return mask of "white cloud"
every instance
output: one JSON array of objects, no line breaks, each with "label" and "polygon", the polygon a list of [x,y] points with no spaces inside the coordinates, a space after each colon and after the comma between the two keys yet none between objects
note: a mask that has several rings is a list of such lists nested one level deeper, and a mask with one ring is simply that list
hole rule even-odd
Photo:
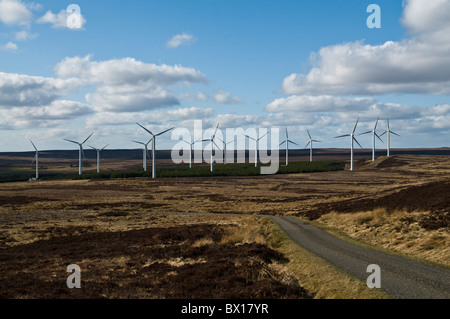
[{"label": "white cloud", "polygon": [[18,25],[25,26],[30,24],[32,20],[33,15],[28,6],[19,0],[0,0],[0,21],[5,24],[12,25]]},{"label": "white cloud", "polygon": [[217,90],[214,95],[214,99],[217,103],[226,104],[238,104],[242,102],[242,99],[238,97],[231,97],[230,93],[221,90]]},{"label": "white cloud", "polygon": [[86,122],[86,126],[91,127],[106,125],[114,125],[135,124],[136,122],[140,122],[158,124],[167,122],[182,121],[193,119],[199,119],[212,116],[214,112],[212,108],[205,108],[191,107],[189,108],[181,108],[164,111],[140,112],[99,112],[87,118]]},{"label": "white cloud", "polygon": [[18,48],[17,44],[12,42],[9,42],[4,45],[0,46],[0,50],[1,49],[5,51],[17,51],[18,49]]},{"label": "white cloud", "polygon": [[82,83],[77,79],[72,78],[64,79],[48,78],[44,77],[0,72],[0,108],[19,106],[41,106],[48,105],[53,101],[80,87]]},{"label": "white cloud", "polygon": [[380,45],[365,44],[361,41],[329,46],[321,48],[318,53],[311,55],[312,69],[306,74],[291,74],[282,81],[282,92],[289,94],[379,94],[399,92],[406,93],[450,94],[450,57],[448,53],[450,49],[450,21],[447,17],[450,11],[450,0],[431,1],[425,0],[410,0],[405,2],[404,16],[402,20],[414,37],[407,39],[398,42],[388,41]]},{"label": "white cloud", "polygon": [[183,45],[189,45],[195,42],[196,40],[194,36],[190,34],[183,33],[173,36],[166,44],[166,46],[169,48],[176,48]]},{"label": "white cloud", "polygon": [[72,13],[71,12],[67,12],[67,10],[62,10],[58,13],[56,14],[49,10],[44,15],[37,20],[38,23],[46,24],[45,23],[51,24],[53,28],[67,28],[77,30],[82,30],[85,24],[86,24],[86,20],[84,16],[81,14],[77,14],[77,16],[79,20],[79,27],[75,28],[71,28],[70,23],[68,23],[68,19],[69,17]]},{"label": "white cloud", "polygon": [[18,41],[26,41],[34,39],[38,37],[38,34],[32,34],[27,31],[23,30],[23,31],[16,32],[15,36],[15,40]]},{"label": "white cloud", "polygon": [[132,58],[116,59],[101,62],[93,61],[91,55],[83,57],[66,58],[55,67],[56,74],[61,78],[77,77],[87,84],[97,85],[96,91],[86,95],[86,99],[98,111],[106,111],[125,112],[149,110],[166,106],[178,105],[179,101],[173,93],[169,91],[169,87],[177,83],[185,84],[206,82],[206,78],[202,73],[194,69],[181,66],[158,65],[145,63]]}]

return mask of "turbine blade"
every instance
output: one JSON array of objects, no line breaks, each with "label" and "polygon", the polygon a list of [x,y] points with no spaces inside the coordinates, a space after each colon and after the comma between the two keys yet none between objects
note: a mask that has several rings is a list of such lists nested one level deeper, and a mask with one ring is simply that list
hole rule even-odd
[{"label": "turbine blade", "polygon": [[255,139],[247,135],[244,135],[250,139],[255,140],[253,141],[257,141]]},{"label": "turbine blade", "polygon": [[76,144],[80,145],[80,143],[72,140],[64,139],[66,141]]},{"label": "turbine blade", "polygon": [[312,138],[309,132],[309,130],[307,130],[307,133],[310,139],[311,141],[312,139]]},{"label": "turbine blade", "polygon": [[160,133],[155,135],[155,137],[165,134],[165,133],[174,129],[176,128],[174,127],[171,128],[166,130]]},{"label": "turbine blade", "polygon": [[82,154],[84,160],[86,161],[86,159],[83,147],[81,144],[80,147]]},{"label": "turbine blade", "polygon": [[310,145],[311,141],[310,141],[306,144],[305,149]]},{"label": "turbine blade", "polygon": [[86,143],[87,139],[88,141],[89,139],[94,133],[91,133],[88,138],[85,139],[81,144],[82,144]]},{"label": "turbine blade", "polygon": [[387,122],[388,130],[390,129],[389,118],[387,118]]},{"label": "turbine blade", "polygon": [[98,151],[95,147],[88,145],[89,147],[96,151]]},{"label": "turbine blade", "polygon": [[288,139],[288,132],[287,128],[285,128],[286,134],[286,139]]},{"label": "turbine blade", "polygon": [[139,123],[135,123],[138,125],[143,129],[153,136],[155,135],[149,130],[140,124]]},{"label": "turbine blade", "polygon": [[355,137],[353,137],[354,141],[359,145],[361,149],[363,148],[360,144]]},{"label": "turbine blade", "polygon": [[103,151],[105,149],[109,146],[109,144],[107,145],[100,150]]},{"label": "turbine blade", "polygon": [[359,122],[359,117],[358,119],[353,130],[353,134],[356,130],[357,126]]},{"label": "turbine blade", "polygon": [[141,145],[145,145],[145,143],[137,141],[133,141],[133,142]]},{"label": "turbine blade", "polygon": [[219,127],[219,123],[220,124],[219,122],[216,127],[215,131],[212,137],[212,139],[214,139],[216,135],[217,131]]},{"label": "turbine blade", "polygon": [[298,144],[290,140],[288,140],[290,144],[291,143],[295,145],[300,146]]},{"label": "turbine blade", "polygon": [[380,135],[379,137],[377,133],[375,133],[375,136],[383,143],[384,143],[382,139],[380,137]]},{"label": "turbine blade", "polygon": [[280,143],[279,147],[280,146],[287,142],[287,140],[286,140],[281,143]]},{"label": "turbine blade", "polygon": [[38,151],[34,143],[30,140],[31,144],[32,144],[36,151]]},{"label": "turbine blade", "polygon": [[379,117],[378,117],[374,127],[374,132],[376,130],[379,119]]},{"label": "turbine blade", "polygon": [[386,131],[384,132],[379,136],[382,136],[386,134],[388,132]]},{"label": "turbine blade", "polygon": [[262,135],[259,139],[258,137],[258,141],[263,138],[267,135],[268,135],[268,132],[265,133],[267,134]]},{"label": "turbine blade", "polygon": [[323,141],[315,140],[311,140],[314,142],[321,142]]},{"label": "turbine blade", "polygon": [[334,137],[335,138],[339,138],[351,136],[350,134],[345,134],[347,135],[343,135]]},{"label": "turbine blade", "polygon": [[36,155],[35,155],[31,164],[31,165],[35,162],[36,158]]},{"label": "turbine blade", "polygon": [[395,135],[400,137],[401,136],[396,133],[392,131],[389,132]]},{"label": "turbine blade", "polygon": [[219,146],[218,148],[218,146],[214,141],[213,139],[212,142],[219,150],[221,150]]},{"label": "turbine blade", "polygon": [[372,131],[368,131],[360,134],[359,135],[369,134],[367,133],[372,133]]}]

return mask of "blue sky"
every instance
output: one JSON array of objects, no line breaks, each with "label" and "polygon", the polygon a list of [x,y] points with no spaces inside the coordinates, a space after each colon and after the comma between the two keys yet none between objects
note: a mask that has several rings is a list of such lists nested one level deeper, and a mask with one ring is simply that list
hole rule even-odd
[{"label": "blue sky", "polygon": [[[148,137],[134,122],[139,121],[150,129],[160,131],[172,126],[192,128],[194,120],[203,120],[204,130],[221,122],[221,128],[237,128],[288,127],[291,139],[301,144],[307,144],[306,128],[317,138],[323,140],[321,147],[347,147],[348,141],[336,140],[334,136],[347,133],[360,116],[359,132],[370,130],[378,116],[383,119],[390,116],[392,129],[402,136],[392,141],[392,147],[449,147],[450,109],[448,102],[450,90],[450,43],[449,0],[439,0],[430,4],[425,0],[394,1],[371,0],[263,1],[78,1],[74,2],[50,1],[0,0],[0,151],[25,151],[31,149],[30,138],[42,149],[73,149],[63,138],[82,140],[95,131],[91,143],[116,148],[131,148],[130,140],[144,140]],[[83,23],[81,29],[69,29],[65,23],[67,18],[66,8],[72,2],[80,6]],[[371,29],[366,26],[367,6],[373,2],[381,7],[381,29]],[[161,139],[157,148],[171,148],[174,143],[169,134]],[[365,148],[371,148],[370,136],[363,136],[358,139]],[[380,135],[384,130],[384,119],[379,125]]]}]

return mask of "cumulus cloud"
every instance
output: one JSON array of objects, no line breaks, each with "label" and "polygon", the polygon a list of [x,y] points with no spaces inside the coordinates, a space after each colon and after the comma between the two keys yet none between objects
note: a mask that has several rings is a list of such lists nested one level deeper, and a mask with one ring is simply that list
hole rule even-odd
[{"label": "cumulus cloud", "polygon": [[18,49],[18,47],[16,43],[12,42],[9,42],[4,45],[0,45],[0,49],[4,50],[5,51],[11,51],[11,52],[19,50]]},{"label": "cumulus cloud", "polygon": [[230,93],[221,90],[217,90],[214,95],[214,99],[217,103],[226,104],[238,104],[242,102],[242,99],[238,97],[231,97]]},{"label": "cumulus cloud", "polygon": [[313,94],[317,95],[330,94],[336,95],[357,94],[381,94],[398,92],[407,93],[450,94],[450,57],[448,53],[450,49],[450,21],[447,17],[450,12],[450,0],[431,1],[423,0],[406,0],[402,21],[413,37],[398,42],[388,41],[380,45],[374,45],[366,44],[362,41],[333,45],[321,48],[318,53],[312,53],[311,58],[312,69],[306,74],[293,73],[284,79],[282,85],[282,92],[289,94]]},{"label": "cumulus cloud", "polygon": [[38,37],[38,34],[34,34],[27,32],[29,31],[23,30],[22,31],[16,32],[15,36],[15,40],[18,41],[26,41],[34,39]]},{"label": "cumulus cloud", "polygon": [[53,28],[65,28],[77,30],[82,30],[87,22],[85,18],[81,13],[76,15],[78,20],[79,18],[79,22],[76,22],[77,28],[71,27],[70,21],[68,22],[69,18],[73,13],[66,10],[62,10],[58,13],[54,13],[50,10],[37,20],[38,24],[39,23],[52,25]]},{"label": "cumulus cloud", "polygon": [[167,47],[170,48],[176,48],[183,45],[189,45],[195,42],[196,40],[194,36],[190,34],[182,33],[183,34],[174,35],[166,44]]},{"label": "cumulus cloud", "polygon": [[125,112],[149,110],[166,106],[178,105],[179,102],[174,93],[168,90],[170,86],[178,83],[185,84],[206,82],[206,77],[200,72],[194,69],[181,66],[158,65],[145,63],[132,58],[116,59],[98,62],[93,60],[91,55],[83,57],[66,58],[55,67],[55,72],[59,78],[65,79],[75,77],[89,85],[96,85],[96,91],[86,95],[86,99],[98,111],[106,111]]},{"label": "cumulus cloud", "polygon": [[33,16],[32,12],[29,10],[33,8],[19,0],[0,0],[0,22],[10,25],[15,25],[26,26],[30,24],[32,20]]},{"label": "cumulus cloud", "polygon": [[145,123],[149,123],[158,124],[162,122],[186,121],[191,119],[206,118],[211,116],[215,113],[212,108],[187,107],[189,108],[181,108],[164,111],[140,112],[123,112],[119,113],[115,112],[102,112],[96,113],[86,119],[86,126],[93,127],[103,125],[119,125],[134,124],[141,121]]}]

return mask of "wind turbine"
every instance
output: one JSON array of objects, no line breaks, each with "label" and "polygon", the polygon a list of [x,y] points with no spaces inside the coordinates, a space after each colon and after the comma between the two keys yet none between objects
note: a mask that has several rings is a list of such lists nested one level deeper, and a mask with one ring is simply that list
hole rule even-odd
[{"label": "wind turbine", "polygon": [[148,145],[153,139],[153,138],[148,141],[150,142],[145,143],[137,141],[132,141],[135,143],[140,144],[144,146],[143,153],[143,167],[144,171],[147,171],[147,158],[150,158],[148,151]]},{"label": "wind turbine", "polygon": [[214,160],[213,157],[214,145],[219,149],[220,149],[217,145],[214,140],[217,133],[217,131],[219,127],[219,122],[216,127],[216,129],[214,133],[211,137],[210,139],[203,139],[202,142],[210,142],[211,144],[211,156],[210,169],[212,173],[213,171],[213,164]]},{"label": "wind turbine", "polygon": [[350,135],[351,139],[351,157],[350,170],[353,171],[353,150],[354,140],[362,149],[362,147],[357,140],[354,135],[359,121],[359,119],[358,119],[354,128],[351,134],[348,134],[335,137],[336,138],[349,137]]},{"label": "wind turbine", "polygon": [[377,125],[379,120],[379,118],[378,117],[374,127],[372,131],[368,131],[360,134],[360,135],[372,133],[372,161],[375,161],[375,155],[376,145],[376,141],[375,137],[376,137],[382,142],[383,142],[380,137],[376,132]]},{"label": "wind turbine", "polygon": [[267,131],[267,133],[261,136],[260,138],[256,139],[253,138],[247,135],[245,136],[248,137],[250,139],[252,139],[255,143],[255,167],[257,167],[258,161],[258,142],[269,133]]},{"label": "wind turbine", "polygon": [[286,137],[285,141],[283,141],[280,145],[280,146],[285,143],[286,143],[286,167],[288,164],[288,157],[289,147],[289,143],[292,143],[298,146],[298,144],[290,140],[289,140],[288,136],[288,132],[286,127]]},{"label": "wind turbine", "polygon": [[32,162],[33,165],[34,161],[36,161],[36,180],[40,179],[39,178],[39,152],[34,143],[30,140],[31,143],[36,151],[35,157],[34,158]]},{"label": "wind turbine", "polygon": [[307,131],[308,135],[310,139],[309,140],[309,141],[305,147],[305,148],[309,146],[308,145],[310,146],[310,162],[312,162],[313,146],[313,142],[320,142],[322,141],[312,139],[312,138],[308,130]]},{"label": "wind turbine", "polygon": [[390,129],[389,119],[387,117],[387,131],[384,132],[381,136],[382,136],[387,133],[387,155],[389,158],[390,154],[390,135],[391,133],[395,135],[400,137],[401,136],[391,130]]},{"label": "wind turbine", "polygon": [[227,143],[219,138],[217,139],[223,143],[224,151],[224,165],[226,165],[227,164],[226,159],[226,157],[227,145],[235,142],[236,138],[235,138],[231,141]]},{"label": "wind turbine", "polygon": [[107,145],[101,149],[98,149],[94,147],[89,145],[89,147],[96,151],[97,153],[97,173],[100,173],[100,152],[107,148],[110,145]]},{"label": "wind turbine", "polygon": [[84,155],[83,144],[87,142],[87,140],[95,133],[93,133],[81,143],[72,140],[66,139],[63,140],[79,145],[79,175],[82,175],[82,155],[84,159],[85,157]]},{"label": "wind turbine", "polygon": [[140,124],[139,123],[135,123],[138,125],[143,129],[149,133],[152,137],[152,178],[155,179],[156,177],[156,163],[155,165],[156,158],[155,154],[156,142],[156,137],[162,135],[167,132],[174,129],[174,127],[166,130],[157,134],[154,134],[149,130]]},{"label": "wind turbine", "polygon": [[194,146],[197,142],[201,141],[201,137],[199,140],[193,142],[189,142],[185,140],[180,137],[180,141],[184,142],[188,144],[189,144],[190,148],[189,159],[189,167],[192,168],[192,160],[193,144]]}]

